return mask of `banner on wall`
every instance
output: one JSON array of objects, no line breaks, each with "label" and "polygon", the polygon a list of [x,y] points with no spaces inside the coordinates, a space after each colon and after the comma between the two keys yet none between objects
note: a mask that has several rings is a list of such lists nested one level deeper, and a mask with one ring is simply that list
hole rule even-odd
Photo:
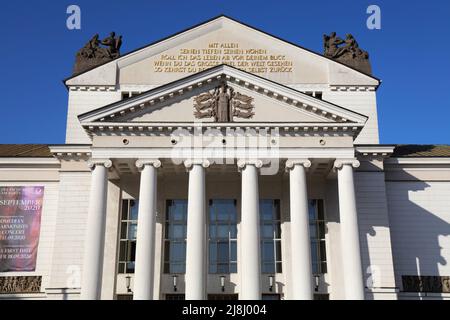
[{"label": "banner on wall", "polygon": [[9,186],[7,187],[0,187],[0,272],[17,271],[34,271],[36,267],[37,250],[39,241],[41,217],[44,190],[44,186]]}]

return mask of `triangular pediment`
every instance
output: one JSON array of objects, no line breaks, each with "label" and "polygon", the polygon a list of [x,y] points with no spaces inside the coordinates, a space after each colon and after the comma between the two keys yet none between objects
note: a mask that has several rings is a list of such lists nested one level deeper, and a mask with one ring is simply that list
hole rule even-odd
[{"label": "triangular pediment", "polygon": [[[363,126],[367,120],[367,117],[328,102],[320,100],[293,89],[274,82],[226,65],[221,65],[153,89],[131,98],[117,102],[78,116],[83,127],[93,126],[92,124],[108,126],[145,123],[161,123],[167,125],[175,125],[179,123],[213,123],[224,125],[231,123],[266,124],[270,123],[303,124],[315,123],[324,125],[337,123]],[[218,96],[222,85],[224,86],[224,101],[220,100]],[[216,115],[225,113],[229,116],[226,121]]]},{"label": "triangular pediment", "polygon": [[220,16],[208,21],[129,53],[109,62],[70,78],[65,81],[67,86],[100,85],[114,86],[128,85],[159,86],[192,75],[220,64],[226,64],[245,71],[285,85],[311,84],[338,85],[356,85],[377,87],[380,83],[378,79],[304,48],[232,19],[225,16]]}]

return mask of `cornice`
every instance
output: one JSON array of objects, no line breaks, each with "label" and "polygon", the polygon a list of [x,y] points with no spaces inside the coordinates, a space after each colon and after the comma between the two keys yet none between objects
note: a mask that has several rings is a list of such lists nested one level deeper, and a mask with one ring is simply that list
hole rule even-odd
[{"label": "cornice", "polygon": [[220,65],[215,67],[170,83],[150,90],[132,98],[120,101],[104,107],[83,114],[78,117],[81,123],[96,122],[103,122],[107,123],[168,100],[182,95],[197,88],[219,81],[226,81],[231,84],[238,84],[248,89],[294,106],[335,122],[347,122],[364,123],[369,119],[365,116],[323,100],[317,99],[290,87],[285,86],[269,80],[226,65]]}]

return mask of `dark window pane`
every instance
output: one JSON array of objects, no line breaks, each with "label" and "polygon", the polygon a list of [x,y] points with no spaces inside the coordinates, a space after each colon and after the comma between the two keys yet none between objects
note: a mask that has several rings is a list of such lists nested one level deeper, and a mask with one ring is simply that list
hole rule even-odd
[{"label": "dark window pane", "polygon": [[318,236],[320,239],[324,239],[325,237],[325,223],[323,222],[319,222],[318,225]]},{"label": "dark window pane", "polygon": [[228,239],[229,237],[229,230],[228,225],[218,225],[217,228],[217,237],[219,238],[223,238]]},{"label": "dark window pane", "polygon": [[232,273],[237,273],[237,263],[230,263],[230,268],[229,272]]},{"label": "dark window pane", "polygon": [[122,222],[121,225],[121,239],[127,239],[127,222]]},{"label": "dark window pane", "polygon": [[274,215],[275,220],[280,220],[280,202],[277,198],[275,201],[274,199],[274,207],[275,213],[274,211],[275,217]]},{"label": "dark window pane", "polygon": [[269,221],[273,220],[273,201],[271,200],[261,200],[260,203],[260,215],[262,220]]},{"label": "dark window pane", "polygon": [[265,273],[273,273],[271,274],[275,273],[275,265],[272,263],[264,263],[262,267],[262,272]]},{"label": "dark window pane", "polygon": [[125,264],[123,263],[119,263],[119,271],[117,272],[121,273],[125,273]]},{"label": "dark window pane", "polygon": [[176,242],[172,242],[171,245],[170,256],[170,260],[173,261],[183,261],[184,253],[184,244],[182,243]]},{"label": "dark window pane", "polygon": [[316,237],[317,239],[317,230],[316,223],[311,223],[309,224],[310,232],[310,237],[315,239]]},{"label": "dark window pane", "polygon": [[130,200],[130,215],[129,220],[137,220],[138,218],[138,205],[139,201],[137,200]]},{"label": "dark window pane", "polygon": [[230,227],[230,238],[232,239],[236,239],[237,237],[237,226],[236,224],[232,224]]},{"label": "dark window pane", "polygon": [[218,258],[217,260],[220,262],[228,262],[229,260],[229,248],[228,243],[219,242],[218,245],[218,250],[217,254]]},{"label": "dark window pane", "polygon": [[185,266],[182,264],[174,264],[172,263],[170,268],[170,270],[171,268],[170,273],[179,273],[177,274],[184,273],[185,271]]},{"label": "dark window pane", "polygon": [[132,240],[136,239],[137,233],[137,223],[134,222],[130,222],[128,225],[128,239]]},{"label": "dark window pane", "polygon": [[283,263],[279,262],[277,263],[276,264],[276,272],[278,273],[282,273],[282,264]]},{"label": "dark window pane", "polygon": [[121,220],[127,220],[128,218],[128,200],[123,200],[122,203],[122,211]]},{"label": "dark window pane", "polygon": [[273,239],[274,233],[274,229],[272,224],[264,224],[262,227],[261,234],[262,232],[262,237],[265,238]]},{"label": "dark window pane", "polygon": [[318,220],[325,220],[324,213],[323,200],[318,200],[317,202],[318,210],[317,208],[318,216]]},{"label": "dark window pane", "polygon": [[237,245],[236,241],[233,241],[230,243],[231,247],[231,254],[230,261],[237,261]]},{"label": "dark window pane", "polygon": [[309,203],[309,219],[310,221],[314,221],[316,218],[316,200],[310,200]]},{"label": "dark window pane", "polygon": [[170,258],[170,241],[165,241],[164,244],[164,260],[165,262],[169,262]]},{"label": "dark window pane", "polygon": [[174,238],[183,239],[184,237],[184,226],[182,225],[176,224],[172,226],[172,233],[171,237]]},{"label": "dark window pane", "polygon": [[323,241],[320,241],[320,259],[321,261],[325,261],[326,259],[326,247],[325,240],[321,240]]},{"label": "dark window pane", "polygon": [[165,239],[170,239],[170,223],[168,222],[166,222],[165,227]]},{"label": "dark window pane", "polygon": [[318,247],[317,242],[313,241],[311,244],[311,256],[313,264],[318,262]]},{"label": "dark window pane", "polygon": [[217,238],[216,227],[216,225],[210,225],[209,228],[210,239],[214,239]]},{"label": "dark window pane", "polygon": [[326,262],[322,262],[321,265],[321,273],[327,273],[327,266]]},{"label": "dark window pane", "polygon": [[166,273],[166,274],[170,273],[170,264],[167,262],[165,262],[164,265],[164,273]]},{"label": "dark window pane", "polygon": [[218,273],[217,272],[217,265],[215,264],[210,264],[209,269],[209,273],[214,274]]},{"label": "dark window pane", "polygon": [[127,260],[132,261],[134,262],[135,260],[136,246],[136,242],[134,241],[130,241],[129,244],[129,259]]},{"label": "dark window pane", "polygon": [[209,261],[212,262],[217,261],[217,250],[216,243],[214,242],[209,244]]},{"label": "dark window pane", "polygon": [[217,264],[217,273],[229,273],[229,268],[228,263],[226,264]]},{"label": "dark window pane", "polygon": [[276,261],[282,261],[281,248],[281,241],[276,241]]},{"label": "dark window pane", "polygon": [[263,253],[264,261],[274,261],[274,247],[273,242],[264,242],[263,245]]},{"label": "dark window pane", "polygon": [[317,263],[313,263],[312,266],[312,267],[313,274],[317,274],[321,273],[319,271],[319,267]]},{"label": "dark window pane", "polygon": [[119,254],[119,261],[124,261],[126,260],[126,256],[127,242],[125,241],[120,241]]},{"label": "dark window pane", "polygon": [[133,273],[135,269],[135,263],[133,262],[128,262],[126,265],[126,272],[129,273]]}]

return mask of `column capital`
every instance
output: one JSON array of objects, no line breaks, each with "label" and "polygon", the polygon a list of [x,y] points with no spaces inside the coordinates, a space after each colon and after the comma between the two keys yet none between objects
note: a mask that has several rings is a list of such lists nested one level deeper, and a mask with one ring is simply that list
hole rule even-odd
[{"label": "column capital", "polygon": [[88,160],[87,164],[90,169],[94,169],[96,165],[105,166],[103,167],[108,168],[112,167],[112,161],[109,159],[92,159]]},{"label": "column capital", "polygon": [[162,167],[161,166],[161,161],[158,159],[138,159],[135,164],[138,169],[143,169],[146,165],[150,165],[156,168]]},{"label": "column capital", "polygon": [[239,169],[243,169],[248,165],[253,165],[257,168],[261,168],[263,165],[263,161],[258,159],[240,159],[237,161],[237,165]]},{"label": "column capital", "polygon": [[208,168],[210,165],[210,161],[207,159],[187,159],[184,161],[184,165],[188,170],[192,168],[194,164],[195,165],[200,165],[204,168]]},{"label": "column capital", "polygon": [[306,168],[312,167],[311,166],[311,161],[308,159],[288,159],[285,165],[287,170],[293,169],[296,165],[301,165]]},{"label": "column capital", "polygon": [[334,163],[334,169],[340,169],[345,165],[350,165],[354,168],[358,168],[360,166],[360,162],[356,159],[336,159]]}]

